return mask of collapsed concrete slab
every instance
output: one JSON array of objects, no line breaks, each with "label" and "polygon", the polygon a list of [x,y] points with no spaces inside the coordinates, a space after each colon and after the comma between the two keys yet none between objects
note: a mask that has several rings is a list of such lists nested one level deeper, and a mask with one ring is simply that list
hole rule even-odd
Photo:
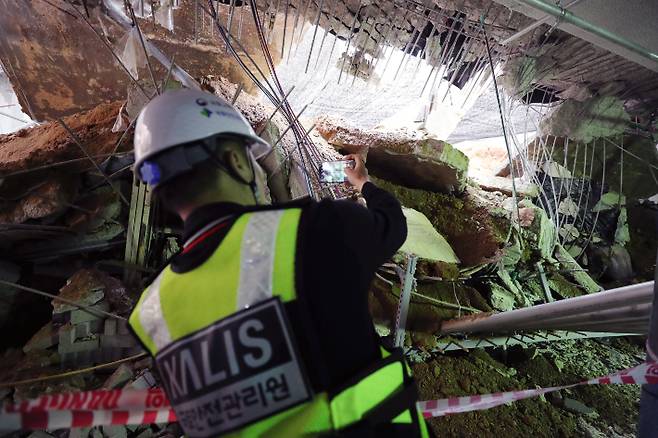
[{"label": "collapsed concrete slab", "polygon": [[[0,136],[0,175],[12,173],[67,160],[74,160],[87,156],[66,130],[57,122],[49,122],[38,126],[21,130],[11,134]],[[100,162],[104,156],[113,152],[123,132],[113,132],[112,128],[123,103],[117,102],[102,104],[91,110],[83,112],[64,118],[64,122],[75,134],[88,154],[95,158]],[[67,170],[71,168],[78,170],[91,168],[92,164],[88,160],[72,164]],[[131,138],[128,134],[122,143],[124,149],[132,146]]]},{"label": "collapsed concrete slab", "polygon": [[367,154],[368,168],[373,175],[406,187],[446,193],[461,192],[465,189],[468,164],[468,157],[448,143],[437,139],[421,137],[417,134],[400,131],[389,132],[385,131],[353,129],[345,122],[324,117],[317,120],[316,127],[325,140],[341,152]]},{"label": "collapsed concrete slab", "polygon": [[504,242],[507,228],[503,220],[498,220],[475,194],[467,194],[462,198],[445,194],[402,187],[377,178],[373,178],[374,183],[393,193],[403,206],[412,208],[424,214],[432,225],[445,238],[460,261],[462,267],[467,267],[479,265],[499,260],[502,256],[501,248]]}]

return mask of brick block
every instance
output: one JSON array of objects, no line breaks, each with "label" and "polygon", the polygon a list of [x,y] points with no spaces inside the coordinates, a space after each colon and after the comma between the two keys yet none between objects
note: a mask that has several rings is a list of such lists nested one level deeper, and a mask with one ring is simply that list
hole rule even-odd
[{"label": "brick block", "polygon": [[117,334],[117,325],[118,321],[116,319],[112,318],[107,318],[104,322],[104,329],[103,333],[106,335],[113,335]]},{"label": "brick block", "polygon": [[135,346],[136,342],[131,335],[122,335],[116,334],[118,335],[107,336],[109,335],[100,335],[100,347],[104,349],[107,348],[129,348]]}]

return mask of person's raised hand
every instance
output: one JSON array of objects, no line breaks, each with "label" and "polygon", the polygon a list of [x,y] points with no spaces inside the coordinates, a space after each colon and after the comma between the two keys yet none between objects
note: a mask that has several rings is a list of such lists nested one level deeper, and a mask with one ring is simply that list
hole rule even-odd
[{"label": "person's raised hand", "polygon": [[345,167],[345,173],[347,178],[347,182],[353,186],[358,190],[361,191],[364,184],[369,181],[368,172],[365,166],[363,159],[360,155],[356,154],[352,154],[344,157],[345,160],[354,160],[354,167]]}]

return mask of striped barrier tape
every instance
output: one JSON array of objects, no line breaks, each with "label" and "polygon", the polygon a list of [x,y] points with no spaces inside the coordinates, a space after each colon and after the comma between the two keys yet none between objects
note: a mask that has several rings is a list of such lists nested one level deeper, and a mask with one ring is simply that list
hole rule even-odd
[{"label": "striped barrier tape", "polygon": [[543,388],[495,393],[491,394],[454,397],[444,399],[424,401],[417,403],[425,418],[437,417],[466,412],[488,409],[515,401],[529,398],[560,390],[582,385],[609,384],[658,384],[658,362],[645,362],[635,367],[624,370],[611,375],[595,378],[577,383],[568,385]]},{"label": "striped barrier tape", "polygon": [[[176,422],[176,416],[164,392],[159,388],[143,390],[103,390],[72,393],[44,395],[38,398],[4,406],[0,410],[0,431],[52,429],[114,425],[130,425]],[[476,395],[418,402],[419,408],[426,418],[487,409],[511,402],[581,385],[606,384],[658,384],[658,362],[647,362],[637,366],[614,374],[569,385],[529,390],[512,391],[481,395]]]}]

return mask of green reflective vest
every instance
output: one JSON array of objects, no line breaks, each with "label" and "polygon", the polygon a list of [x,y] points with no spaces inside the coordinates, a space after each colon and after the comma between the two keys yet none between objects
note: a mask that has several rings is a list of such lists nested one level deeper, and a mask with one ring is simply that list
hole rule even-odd
[{"label": "green reflective vest", "polygon": [[[227,319],[241,310],[273,297],[278,297],[283,303],[295,300],[295,260],[297,232],[301,209],[284,209],[243,214],[233,225],[217,249],[202,265],[191,271],[179,274],[167,267],[144,292],[129,319],[131,327],[149,351],[156,359],[180,342],[188,342],[217,322]],[[415,401],[408,400],[412,383],[402,356],[392,356],[383,351],[383,356],[387,356],[337,391],[316,393],[307,401],[229,432],[229,437],[272,437],[331,436],[332,431],[346,431],[362,427],[369,428],[382,423],[413,426],[427,436],[426,427],[420,415],[416,412]],[[179,407],[172,401],[182,426],[188,435],[195,436],[186,429]],[[216,224],[210,223],[199,235]],[[166,387],[167,375],[162,375]],[[357,432],[354,436],[365,435]]]}]

